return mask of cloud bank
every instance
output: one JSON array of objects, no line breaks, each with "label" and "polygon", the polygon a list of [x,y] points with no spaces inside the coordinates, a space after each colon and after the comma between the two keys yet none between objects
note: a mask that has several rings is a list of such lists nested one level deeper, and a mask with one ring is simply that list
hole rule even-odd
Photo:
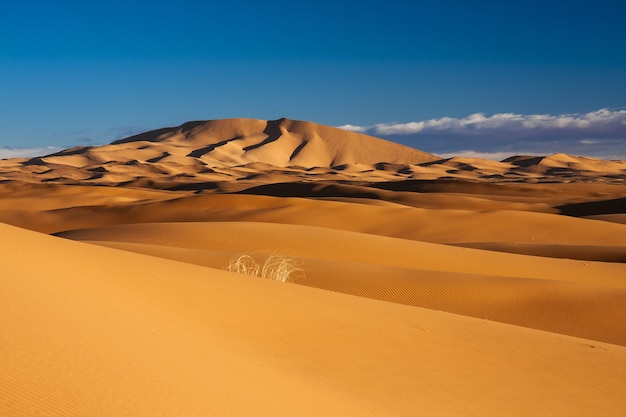
[{"label": "cloud bank", "polygon": [[0,148],[0,159],[19,158],[27,158],[41,156],[46,155],[57,152],[62,150],[64,148],[56,147],[50,147],[28,148]]},{"label": "cloud bank", "polygon": [[402,143],[425,151],[443,155],[455,154],[500,159],[515,154],[547,154],[561,152],[610,159],[626,159],[626,110],[617,110],[602,109],[588,113],[554,115],[544,114],[527,115],[511,113],[503,113],[487,116],[481,112],[462,118],[443,117],[438,119],[405,123],[385,123],[367,126],[344,125],[339,128],[367,134]]}]

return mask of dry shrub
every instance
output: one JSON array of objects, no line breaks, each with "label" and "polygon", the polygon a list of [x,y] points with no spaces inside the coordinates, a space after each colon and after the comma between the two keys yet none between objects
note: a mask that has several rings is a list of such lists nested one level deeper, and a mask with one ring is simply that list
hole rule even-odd
[{"label": "dry shrub", "polygon": [[238,273],[244,275],[254,276],[282,282],[288,282],[293,274],[297,272],[302,272],[302,269],[298,266],[298,262],[294,259],[286,256],[274,254],[270,255],[262,264],[258,263],[252,256],[245,254],[235,259],[231,260],[226,267],[226,271]]}]

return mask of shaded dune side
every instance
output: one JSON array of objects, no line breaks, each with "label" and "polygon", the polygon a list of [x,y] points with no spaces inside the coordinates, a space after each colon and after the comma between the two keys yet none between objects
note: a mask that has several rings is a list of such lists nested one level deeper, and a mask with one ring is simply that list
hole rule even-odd
[{"label": "shaded dune side", "polygon": [[556,208],[561,211],[562,214],[578,217],[611,214],[626,214],[626,197],[622,198],[619,198],[604,200],[565,204]]},{"label": "shaded dune side", "polygon": [[597,220],[617,223],[622,224],[626,224],[626,213],[616,213],[618,214],[599,215],[587,216],[585,217],[593,220]]},{"label": "shaded dune side", "polygon": [[116,248],[222,269],[230,259],[242,253],[251,253],[258,258],[277,252],[297,257],[306,272],[292,277],[295,283],[381,300],[447,311],[619,344],[626,344],[626,335],[621,324],[626,317],[626,266],[622,265],[546,259],[494,253],[346,232],[299,226],[246,223],[195,223],[191,224],[154,224],[132,225],[68,232],[62,236]]},{"label": "shaded dune side", "polygon": [[251,186],[236,193],[245,194],[285,197],[340,199],[349,198],[354,202],[361,202],[365,204],[373,204],[367,200],[373,199],[420,208],[429,208],[471,210],[506,210],[535,211],[551,213],[558,212],[551,205],[552,200],[537,198],[519,202],[514,198],[500,198],[496,195],[478,194],[473,194],[471,185],[466,186],[465,193],[426,192],[413,190],[409,191],[392,191],[384,189],[384,184],[370,183],[362,184],[356,183],[336,183],[328,181],[318,181],[314,182],[283,182]]},{"label": "shaded dune side", "polygon": [[566,244],[526,244],[502,242],[480,242],[476,243],[468,242],[454,244],[455,246],[509,253],[557,258],[622,263],[626,263],[626,246],[621,246],[586,245]]}]

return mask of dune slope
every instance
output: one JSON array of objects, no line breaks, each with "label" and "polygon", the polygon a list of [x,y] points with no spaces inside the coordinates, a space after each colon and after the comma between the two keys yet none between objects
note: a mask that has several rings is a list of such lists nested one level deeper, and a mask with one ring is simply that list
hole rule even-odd
[{"label": "dune slope", "polygon": [[225,223],[175,223],[127,225],[65,232],[62,236],[126,250],[202,265],[221,268],[240,254],[254,254],[261,260],[268,254],[275,253],[297,257],[305,272],[294,277],[296,283],[366,297],[463,314],[598,340],[626,345],[626,334],[622,324],[626,318],[626,265],[532,257],[482,251],[421,242],[314,227],[245,222]]},{"label": "dune slope", "polygon": [[2,225],[2,250],[7,259],[3,262],[1,316],[3,331],[1,335],[0,412],[5,415],[218,415],[224,413],[238,415],[416,415],[525,415],[539,413],[577,415],[619,415],[626,405],[622,397],[625,369],[614,365],[626,361],[626,348],[487,321],[235,275],[221,271],[73,242]]}]

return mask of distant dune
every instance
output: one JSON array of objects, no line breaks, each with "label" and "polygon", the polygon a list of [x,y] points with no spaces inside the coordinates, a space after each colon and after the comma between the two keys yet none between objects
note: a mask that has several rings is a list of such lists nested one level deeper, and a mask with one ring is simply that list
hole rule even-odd
[{"label": "distant dune", "polygon": [[[626,164],[564,154],[515,156],[500,162],[471,158],[443,158],[380,139],[304,121],[232,119],[188,123],[144,133],[99,147],[79,147],[35,158],[0,160],[0,246],[3,255],[0,284],[0,416],[207,416],[211,415],[386,416],[623,416],[626,405]],[[228,262],[247,253],[260,263],[272,255],[289,257],[300,268],[284,283],[225,272]]]},{"label": "distant dune", "polygon": [[128,185],[143,188],[170,188],[180,186],[206,188],[214,183],[247,180],[263,183],[328,180],[335,181],[397,181],[407,179],[464,179],[497,182],[583,182],[594,181],[620,183],[626,171],[626,161],[607,161],[561,154],[544,157],[523,156],[510,158],[500,163],[480,159],[459,157],[446,159],[374,137],[308,122],[285,119],[270,121],[251,119],[226,119],[211,121],[186,123],[178,127],[166,128],[144,133],[97,147],[78,147],[37,158],[0,161],[0,179],[38,183]]}]

